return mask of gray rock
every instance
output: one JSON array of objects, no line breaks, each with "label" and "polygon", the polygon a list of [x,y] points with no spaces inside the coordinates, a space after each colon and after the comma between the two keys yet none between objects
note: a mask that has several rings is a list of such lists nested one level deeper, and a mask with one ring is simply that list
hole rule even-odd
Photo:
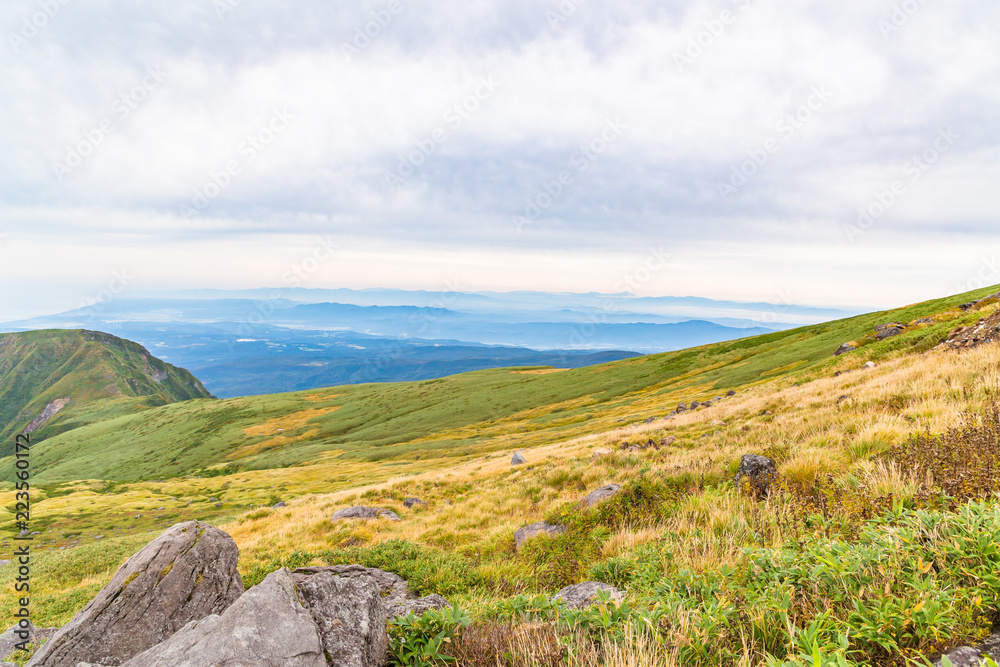
[{"label": "gray rock", "polygon": [[863,368],[869,370],[873,369],[877,366],[876,365],[873,361],[869,361],[865,363]]},{"label": "gray rock", "polygon": [[426,506],[427,504],[422,500],[418,498],[407,498],[404,502],[404,506],[407,508],[411,508],[418,504]]},{"label": "gray rock", "polygon": [[332,515],[331,521],[334,522],[347,519],[354,519],[369,520],[381,518],[387,519],[393,521],[401,521],[400,517],[395,513],[388,509],[380,508],[358,506],[339,510]]},{"label": "gray rock", "polygon": [[58,628],[45,628],[41,629],[37,628],[29,621],[25,620],[26,626],[22,628],[19,623],[12,626],[0,636],[0,658],[6,657],[12,654],[17,648],[17,644],[27,641],[32,644],[36,644],[49,639],[58,631]]},{"label": "gray rock", "polygon": [[734,390],[729,390],[726,395],[728,397],[732,397],[736,396],[736,391]]},{"label": "gray rock", "polygon": [[849,352],[854,351],[858,347],[850,343],[844,343],[836,352],[835,350],[834,356],[839,356]]},{"label": "gray rock", "polygon": [[670,435],[665,440],[661,441],[660,446],[670,446],[674,445],[677,441],[676,436]]},{"label": "gray rock", "polygon": [[[190,622],[168,639],[125,663],[126,667],[202,667],[209,665],[276,667],[329,667],[324,652],[323,638],[310,610],[302,601],[290,572],[283,568],[271,574],[262,582],[248,591],[221,614]],[[377,595],[377,587],[370,581],[369,591]],[[335,663],[354,666],[359,663]]]},{"label": "gray rock", "polygon": [[610,484],[593,491],[586,496],[583,502],[586,507],[590,507],[610,498],[619,493],[622,489],[621,485],[614,484]]},{"label": "gray rock", "polygon": [[690,409],[694,410],[702,405],[697,401],[693,401],[690,405]]},{"label": "gray rock", "polygon": [[273,505],[272,508],[284,508],[287,506],[285,502],[281,501],[279,501],[279,502]]},{"label": "gray rock", "polygon": [[514,454],[511,461],[512,466],[522,465],[527,463],[527,459],[522,454],[521,450],[517,450]]},{"label": "gray rock", "polygon": [[393,573],[374,568],[368,568],[358,565],[347,565],[343,566],[319,567],[308,567],[296,569],[293,573],[297,580],[301,575],[309,576],[323,572],[329,572],[341,577],[351,578],[356,577],[373,579],[379,587],[379,593],[389,619],[404,616],[412,611],[418,616],[431,609],[451,606],[446,599],[438,595],[433,595],[419,599],[412,594],[405,580]]},{"label": "gray rock", "polygon": [[[952,667],[978,667],[984,664],[984,660],[979,650],[966,646],[955,649],[946,655],[951,663]],[[942,658],[939,658],[932,663],[937,667],[942,666]]]},{"label": "gray rock", "polygon": [[385,663],[388,640],[386,632],[387,608],[382,599],[380,585],[374,576],[340,576],[334,572],[327,570],[310,574],[304,573],[292,574],[293,579],[320,632],[326,657],[330,664],[363,667],[381,667]]},{"label": "gray rock", "polygon": [[440,595],[435,594],[415,600],[408,600],[397,606],[388,610],[392,618],[404,617],[412,613],[418,617],[431,610],[438,610],[447,608],[451,606],[450,602]]},{"label": "gray rock", "polygon": [[551,537],[565,533],[567,529],[563,526],[550,524],[543,522],[539,522],[523,527],[515,532],[514,536],[516,549],[520,550],[526,541],[544,535]]},{"label": "gray rock", "polygon": [[237,569],[238,549],[232,538],[223,531],[202,522],[192,521],[174,525],[128,560],[93,600],[37,652],[28,664],[49,667],[72,667],[83,660],[117,666],[171,636],[186,624],[224,611],[243,594],[243,585]]},{"label": "gray rock", "polygon": [[767,457],[753,454],[742,455],[738,471],[733,481],[738,487],[744,484],[748,485],[750,490],[759,496],[766,495],[772,482],[777,478],[777,471],[774,461]]},{"label": "gray rock", "polygon": [[687,404],[683,403],[679,403],[676,409],[678,413],[686,411],[688,408]]},{"label": "gray rock", "polygon": [[556,594],[553,599],[562,602],[571,609],[582,609],[592,606],[597,603],[597,597],[598,591],[604,591],[610,594],[612,603],[619,604],[624,600],[624,594],[613,586],[599,582],[591,581],[565,587]]},{"label": "gray rock", "polygon": [[884,328],[876,327],[876,339],[880,341],[902,334],[904,331],[904,325],[898,324],[893,324],[889,325],[878,325]]}]

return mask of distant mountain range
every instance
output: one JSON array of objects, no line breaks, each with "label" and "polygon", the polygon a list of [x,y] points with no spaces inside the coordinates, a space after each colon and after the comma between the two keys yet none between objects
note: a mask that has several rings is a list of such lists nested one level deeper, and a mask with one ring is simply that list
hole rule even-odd
[{"label": "distant mountain range", "polygon": [[[395,290],[347,290],[263,289],[235,291],[201,290],[138,298],[122,298],[54,315],[9,323],[0,330],[85,329],[105,332],[140,342],[166,361],[194,372],[214,394],[223,397],[292,391],[342,384],[431,379],[468,371],[510,366],[550,366],[574,368],[625,358],[731,340],[791,328],[794,321],[822,321],[846,314],[842,311],[763,304],[745,304],[688,297],[639,298],[629,294],[593,294],[418,292]],[[703,313],[701,319],[683,313]]]}]

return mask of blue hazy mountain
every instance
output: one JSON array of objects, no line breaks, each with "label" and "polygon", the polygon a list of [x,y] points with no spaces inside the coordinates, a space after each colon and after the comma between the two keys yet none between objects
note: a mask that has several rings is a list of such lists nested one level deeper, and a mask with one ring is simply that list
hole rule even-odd
[{"label": "blue hazy mountain", "polygon": [[139,342],[164,361],[191,370],[213,394],[224,397],[306,389],[350,383],[431,379],[465,371],[508,366],[550,366],[573,368],[654,352],[666,351],[735,339],[843,316],[846,312],[795,306],[715,301],[696,297],[635,297],[630,294],[556,294],[536,292],[484,293],[363,290],[262,289],[234,291],[202,290],[119,299],[54,315],[6,324],[0,330],[13,331],[49,328],[81,328],[102,331]]}]

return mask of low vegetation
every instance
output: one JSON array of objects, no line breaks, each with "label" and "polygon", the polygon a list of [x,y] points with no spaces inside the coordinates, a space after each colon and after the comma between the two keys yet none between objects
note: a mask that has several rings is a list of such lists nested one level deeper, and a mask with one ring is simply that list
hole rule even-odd
[{"label": "low vegetation", "polygon": [[[392,570],[407,579],[417,594],[444,594],[456,607],[392,625],[392,653],[396,663],[515,667],[535,665],[781,665],[909,665],[957,645],[982,640],[1000,618],[1000,347],[988,345],[958,352],[935,347],[952,328],[995,313],[996,303],[970,312],[951,307],[972,299],[966,296],[809,330],[551,375],[490,371],[432,382],[167,406],[149,412],[142,432],[152,441],[187,428],[203,433],[211,458],[254,449],[250,457],[174,477],[101,481],[43,481],[37,509],[50,550],[39,552],[36,624],[64,623],[157,528],[187,518],[209,518],[234,536],[241,551],[240,570],[248,587],[278,567],[355,563]],[[550,600],[559,587],[587,580],[600,580],[627,592],[626,603],[573,612]],[[833,359],[848,329],[932,316],[934,320]],[[753,493],[731,481],[743,453],[765,454],[776,462],[779,476],[764,493]],[[403,521],[330,522],[333,511],[357,504],[393,509]],[[563,534],[514,546],[515,529],[540,520],[566,526]],[[711,406],[644,423],[682,402],[712,398],[730,387],[737,393]],[[613,481],[623,487],[615,497],[588,509],[580,504],[586,493]],[[317,460],[252,471],[241,467],[308,452]],[[86,429],[141,429],[130,419]],[[509,456],[522,448],[529,463],[512,468]],[[284,435],[290,440],[270,451],[259,444]],[[195,413],[194,423],[175,424],[171,416]],[[97,443],[97,435],[80,432],[76,444]],[[0,586],[9,591],[10,573],[0,569]],[[0,613],[8,613],[14,600],[0,597]],[[425,501],[410,509],[402,501],[412,496]],[[601,373],[608,378],[606,393],[597,390]]]}]

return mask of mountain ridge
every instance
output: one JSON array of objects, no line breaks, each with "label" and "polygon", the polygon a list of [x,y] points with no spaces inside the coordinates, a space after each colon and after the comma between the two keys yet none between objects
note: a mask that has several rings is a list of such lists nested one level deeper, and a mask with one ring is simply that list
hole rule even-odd
[{"label": "mountain ridge", "polygon": [[42,330],[30,332],[0,334],[0,440],[3,444],[2,453],[9,453],[13,435],[24,432],[31,434],[36,442],[90,423],[170,403],[212,396],[192,374],[160,360],[139,344],[105,333],[86,330]]}]

